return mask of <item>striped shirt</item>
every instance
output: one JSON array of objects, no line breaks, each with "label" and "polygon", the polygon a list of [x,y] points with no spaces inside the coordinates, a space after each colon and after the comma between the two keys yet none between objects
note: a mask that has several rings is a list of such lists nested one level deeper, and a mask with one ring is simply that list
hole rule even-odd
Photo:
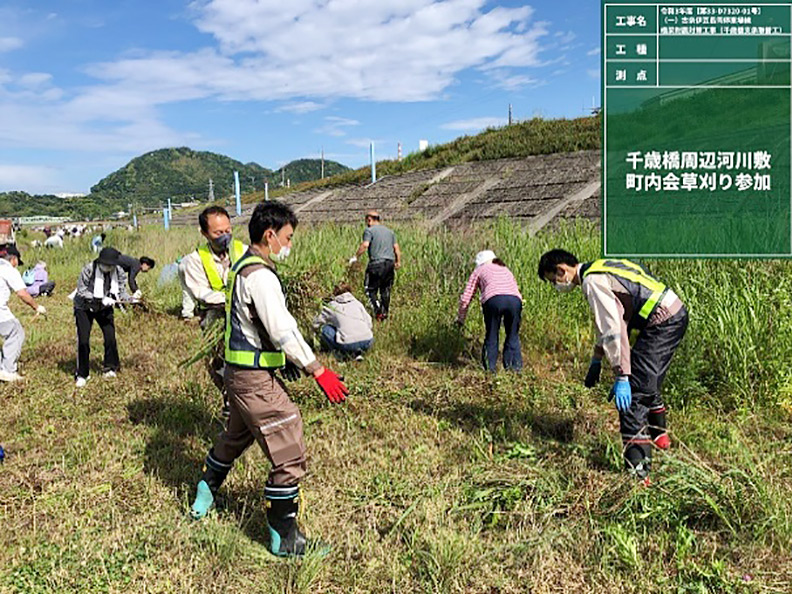
[{"label": "striped shirt", "polygon": [[482,304],[494,296],[505,295],[515,296],[522,299],[517,283],[512,273],[507,267],[496,264],[491,261],[474,269],[460,298],[458,315],[458,319],[464,319],[470,304],[477,289],[481,292],[480,300]]}]

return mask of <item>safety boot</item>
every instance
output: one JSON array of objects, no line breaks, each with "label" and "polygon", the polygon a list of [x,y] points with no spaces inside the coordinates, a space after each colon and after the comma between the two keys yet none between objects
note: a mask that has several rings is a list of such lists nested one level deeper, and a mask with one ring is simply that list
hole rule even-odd
[{"label": "safety boot", "polygon": [[195,520],[199,520],[206,516],[209,511],[214,505],[217,492],[222,484],[231,468],[231,464],[221,462],[214,457],[213,450],[210,450],[206,457],[203,475],[197,486],[195,499],[191,507],[190,514],[191,518]]},{"label": "safety boot", "polygon": [[655,446],[662,450],[666,450],[670,449],[671,443],[668,434],[664,432],[653,439]]},{"label": "safety boot", "polygon": [[299,486],[283,487],[269,485],[265,486],[265,494],[268,504],[267,516],[270,539],[270,552],[279,557],[302,557],[311,552],[324,556],[329,553],[330,546],[320,541],[307,538],[298,525],[297,521]]}]

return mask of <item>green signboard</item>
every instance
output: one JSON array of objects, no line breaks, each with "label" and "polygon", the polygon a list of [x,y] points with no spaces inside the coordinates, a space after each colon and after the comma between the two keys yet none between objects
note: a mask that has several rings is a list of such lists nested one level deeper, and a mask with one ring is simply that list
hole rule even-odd
[{"label": "green signboard", "polygon": [[792,140],[792,99],[790,41],[792,34],[792,8],[789,0],[763,3],[685,2],[603,2],[603,252],[608,257],[792,257],[792,190],[790,184],[790,151]]}]

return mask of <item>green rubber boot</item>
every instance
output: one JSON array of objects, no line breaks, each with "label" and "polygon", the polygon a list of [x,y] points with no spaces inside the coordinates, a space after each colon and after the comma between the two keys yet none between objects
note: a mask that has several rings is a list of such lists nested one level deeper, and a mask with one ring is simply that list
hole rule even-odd
[{"label": "green rubber boot", "polygon": [[270,552],[279,557],[302,557],[308,554],[317,554],[325,557],[330,551],[330,546],[320,541],[307,538],[298,525],[297,521],[299,486],[281,487],[267,485],[265,492],[269,507],[267,513],[268,525],[270,536]]},{"label": "green rubber boot", "polygon": [[190,514],[191,518],[195,520],[199,520],[206,516],[214,504],[214,496],[209,486],[206,481],[202,480],[198,483],[196,497],[191,507]]},{"label": "green rubber boot", "polygon": [[205,517],[214,505],[217,492],[225,479],[232,466],[230,463],[225,463],[218,460],[214,457],[213,450],[210,450],[205,461],[204,469],[204,473],[201,480],[197,486],[195,499],[191,507],[190,513],[190,517],[195,520],[199,520]]}]

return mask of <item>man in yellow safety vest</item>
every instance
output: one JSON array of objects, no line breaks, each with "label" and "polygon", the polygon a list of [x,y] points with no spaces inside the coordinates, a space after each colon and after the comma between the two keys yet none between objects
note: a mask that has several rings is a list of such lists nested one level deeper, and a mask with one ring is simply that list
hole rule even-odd
[{"label": "man in yellow safety vest", "polygon": [[[217,206],[210,206],[203,210],[199,216],[200,231],[207,241],[193,252],[184,257],[181,263],[184,276],[184,285],[195,301],[203,330],[207,331],[216,323],[224,323],[225,315],[225,305],[228,291],[226,287],[230,268],[249,249],[243,242],[233,239],[230,216],[224,208]],[[223,379],[224,363],[222,345],[219,344],[216,353],[208,360],[208,370],[213,383],[223,395],[223,417],[228,418],[228,406]]]},{"label": "man in yellow safety vest", "polygon": [[[669,449],[670,443],[666,428],[666,407],[660,395],[662,384],[674,353],[684,336],[688,323],[688,313],[683,303],[671,289],[651,275],[643,265],[625,259],[602,259],[580,264],[574,254],[556,248],[544,254],[539,261],[539,279],[553,283],[558,292],[569,292],[579,285],[588,301],[594,317],[598,337],[585,381],[586,387],[592,387],[599,381],[602,355],[606,355],[612,367],[616,380],[609,396],[614,399],[619,415],[626,468],[648,485],[652,448]],[[630,347],[629,332],[634,329],[640,331],[634,345]]]},{"label": "man in yellow safety vest", "polygon": [[272,465],[264,488],[271,553],[285,557],[301,557],[312,550],[319,555],[327,552],[326,545],[306,537],[297,522],[301,478],[306,474],[307,458],[300,410],[290,397],[276,371],[292,381],[305,374],[312,376],[332,404],[344,402],[349,392],[340,377],[322,365],[304,339],[293,316],[288,309],[276,266],[289,256],[292,246],[292,237],[298,221],[293,211],[283,203],[271,201],[256,205],[249,224],[250,250],[233,267],[230,276],[230,295],[226,310],[227,317],[225,343],[226,373],[231,412],[227,426],[207,454],[203,473],[191,509],[191,516],[197,520],[203,518],[214,504],[217,493],[236,460],[256,441]]}]

